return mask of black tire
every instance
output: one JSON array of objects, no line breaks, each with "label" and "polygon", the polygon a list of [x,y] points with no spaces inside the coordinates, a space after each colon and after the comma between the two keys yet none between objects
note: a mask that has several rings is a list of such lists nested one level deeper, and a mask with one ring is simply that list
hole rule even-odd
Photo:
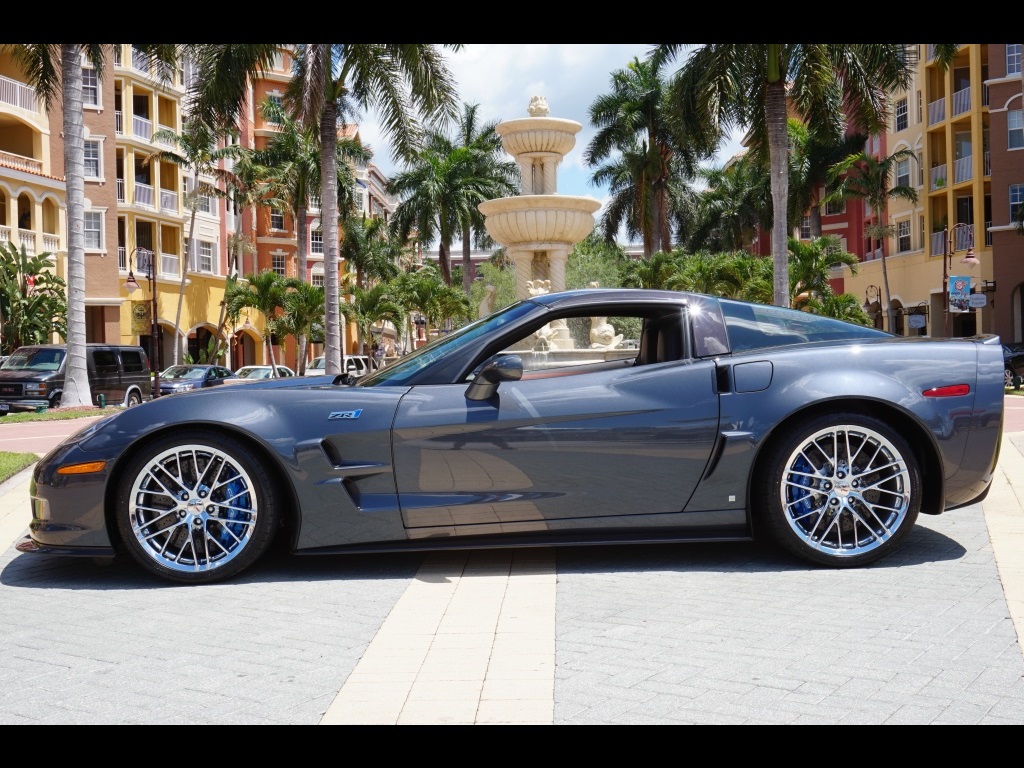
[{"label": "black tire", "polygon": [[142,398],[140,393],[136,390],[131,390],[128,394],[126,401],[126,407],[129,408],[142,404]]},{"label": "black tire", "polygon": [[204,431],[189,431],[164,438],[141,449],[126,468],[117,491],[116,519],[121,538],[133,559],[147,571],[171,581],[193,584],[217,582],[231,578],[256,562],[269,549],[278,526],[279,515],[273,479],[260,458],[237,439]]},{"label": "black tire", "polygon": [[50,398],[49,403],[49,408],[56,409],[60,407],[61,403],[61,393],[57,393]]},{"label": "black tire", "polygon": [[811,563],[840,568],[864,566],[889,554],[912,529],[920,512],[922,487],[919,463],[908,442],[882,421],[862,414],[826,414],[791,427],[776,442],[758,478],[764,522],[772,537],[787,551]]},{"label": "black tire", "polygon": [[1007,367],[1004,370],[1004,388],[1014,388],[1015,372],[1011,368]]}]

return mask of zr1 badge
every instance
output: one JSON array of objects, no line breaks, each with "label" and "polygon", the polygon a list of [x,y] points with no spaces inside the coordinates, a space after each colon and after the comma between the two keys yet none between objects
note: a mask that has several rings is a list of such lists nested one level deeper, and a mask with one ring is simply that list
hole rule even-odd
[{"label": "zr1 badge", "polygon": [[363,409],[357,409],[355,410],[330,412],[329,420],[340,419],[359,419]]}]

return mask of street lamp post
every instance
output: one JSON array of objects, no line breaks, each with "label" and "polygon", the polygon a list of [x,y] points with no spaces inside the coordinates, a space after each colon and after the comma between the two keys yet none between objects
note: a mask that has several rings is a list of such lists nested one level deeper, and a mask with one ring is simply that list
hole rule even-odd
[{"label": "street lamp post", "polygon": [[129,254],[128,259],[129,273],[125,283],[125,288],[131,296],[139,287],[132,269],[132,259],[138,252],[139,258],[137,264],[141,269],[143,257],[148,255],[148,273],[147,277],[151,295],[151,334],[152,364],[154,373],[151,397],[155,398],[160,396],[160,374],[161,368],[158,318],[155,268],[153,251],[140,247],[135,247]]},{"label": "street lamp post", "polygon": [[944,312],[944,335],[947,339],[950,335],[949,271],[951,264],[952,257],[958,249],[961,244],[966,245],[967,251],[961,263],[971,267],[978,265],[980,261],[974,256],[973,247],[973,225],[962,222],[956,224],[951,228],[947,225],[944,229],[944,234],[946,250],[943,259],[943,290]]}]

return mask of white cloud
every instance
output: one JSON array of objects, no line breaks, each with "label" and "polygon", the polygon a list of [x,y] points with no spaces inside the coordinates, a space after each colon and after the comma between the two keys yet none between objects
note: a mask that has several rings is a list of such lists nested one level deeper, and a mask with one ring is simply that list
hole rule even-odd
[{"label": "white cloud", "polygon": [[[595,99],[611,91],[611,73],[626,67],[633,58],[644,59],[651,50],[652,44],[469,44],[457,53],[446,53],[452,75],[458,86],[460,103],[479,104],[479,118],[485,122],[527,118],[530,99],[537,94],[547,100],[551,116],[580,122],[583,127],[576,137],[576,144],[560,166],[557,181],[559,194],[593,197],[603,201],[607,199],[607,189],[593,187],[589,182],[593,171],[583,164],[583,153],[596,132],[589,124],[589,109]],[[383,137],[372,114],[360,122],[360,135],[375,151],[374,161],[388,177],[399,169],[390,156],[390,147]],[[739,150],[741,134],[738,130],[721,148],[714,161],[719,166]]]}]

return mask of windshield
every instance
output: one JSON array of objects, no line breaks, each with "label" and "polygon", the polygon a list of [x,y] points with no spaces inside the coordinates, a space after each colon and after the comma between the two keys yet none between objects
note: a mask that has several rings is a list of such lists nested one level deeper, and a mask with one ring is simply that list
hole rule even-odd
[{"label": "windshield", "polygon": [[397,361],[364,376],[357,381],[359,386],[393,385],[402,384],[436,361],[459,350],[463,346],[474,341],[483,335],[494,333],[497,329],[514,322],[524,315],[536,309],[536,305],[528,301],[521,301],[487,317],[473,322],[459,329],[435,339],[423,347]]},{"label": "windshield", "polygon": [[272,374],[272,370],[269,368],[264,368],[253,367],[249,368],[242,368],[235,372],[239,377],[246,378],[260,379],[261,378],[270,378]]},{"label": "windshield", "polygon": [[205,377],[207,369],[203,368],[194,368],[187,366],[172,366],[164,371],[161,375],[164,378],[201,379]]},{"label": "windshield", "polygon": [[3,364],[3,369],[8,370],[57,371],[64,359],[66,352],[66,348],[30,348],[20,348],[11,354]]}]

